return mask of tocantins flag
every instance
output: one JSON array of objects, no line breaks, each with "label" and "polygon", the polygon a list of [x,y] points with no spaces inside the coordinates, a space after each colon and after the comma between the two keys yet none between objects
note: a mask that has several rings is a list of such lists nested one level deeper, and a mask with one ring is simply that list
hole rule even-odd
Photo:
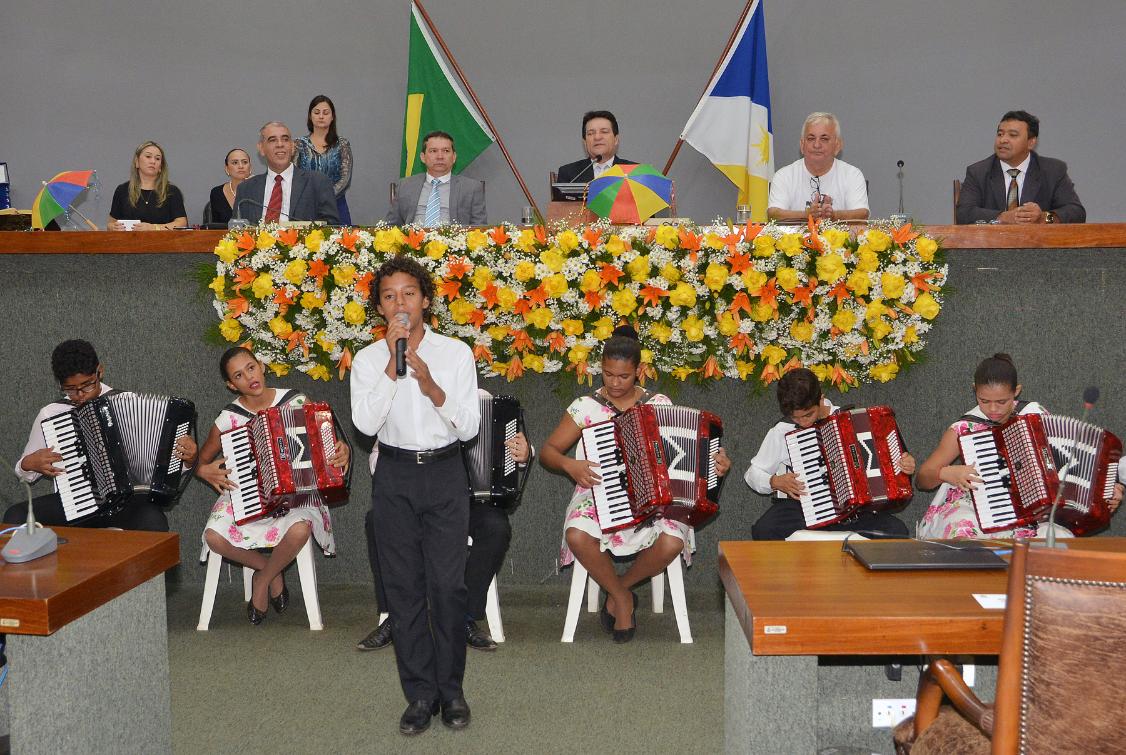
[{"label": "tocantins flag", "polygon": [[483,116],[463,90],[444,57],[430,29],[424,20],[416,3],[412,2],[407,91],[400,173],[404,177],[426,170],[419,157],[422,150],[422,138],[433,130],[445,131],[453,136],[458,159],[452,171],[457,174],[496,140]]}]

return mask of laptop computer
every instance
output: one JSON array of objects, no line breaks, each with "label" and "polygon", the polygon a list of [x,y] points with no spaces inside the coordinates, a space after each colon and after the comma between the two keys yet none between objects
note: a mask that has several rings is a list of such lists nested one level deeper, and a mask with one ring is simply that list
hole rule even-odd
[{"label": "laptop computer", "polygon": [[868,541],[847,541],[842,548],[870,570],[930,570],[1005,569],[1009,565],[994,550],[971,542],[957,544],[922,540],[872,540]]}]

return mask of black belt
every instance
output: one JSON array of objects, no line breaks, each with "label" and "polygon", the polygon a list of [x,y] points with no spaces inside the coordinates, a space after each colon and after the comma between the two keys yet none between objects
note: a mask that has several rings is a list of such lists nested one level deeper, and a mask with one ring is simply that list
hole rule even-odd
[{"label": "black belt", "polygon": [[445,447],[439,449],[419,451],[403,449],[378,442],[379,455],[400,461],[404,461],[421,465],[440,461],[455,456],[461,452],[461,442],[455,442]]}]

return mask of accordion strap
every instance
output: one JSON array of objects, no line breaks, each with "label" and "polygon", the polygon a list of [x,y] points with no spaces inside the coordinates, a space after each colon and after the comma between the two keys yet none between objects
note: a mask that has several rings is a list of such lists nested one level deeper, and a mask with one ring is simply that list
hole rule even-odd
[{"label": "accordion strap", "polygon": [[[987,417],[975,415],[971,413],[966,413],[958,419],[993,427],[999,426],[1001,423],[996,422],[987,418]],[[1023,411],[1031,402],[1022,400],[1018,400],[1015,404],[1012,416],[1020,415]]]},{"label": "accordion strap", "polygon": [[[249,419],[255,418],[257,414],[247,409],[235,401],[226,405],[225,410]],[[299,391],[294,389],[285,389],[281,394],[273,406],[284,406],[303,394]]]},{"label": "accordion strap", "polygon": [[[594,400],[612,411],[615,417],[623,414],[623,411],[616,406],[599,391],[597,391],[591,395]],[[642,392],[635,403],[635,406],[648,403],[656,395],[646,389],[642,388]]]}]

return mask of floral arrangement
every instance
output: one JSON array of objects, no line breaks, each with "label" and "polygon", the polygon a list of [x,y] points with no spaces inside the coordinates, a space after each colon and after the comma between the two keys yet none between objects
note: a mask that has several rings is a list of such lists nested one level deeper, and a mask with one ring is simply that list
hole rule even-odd
[{"label": "floral arrangement", "polygon": [[888,382],[915,359],[942,307],[947,270],[938,241],[909,227],[876,222],[852,235],[845,224],[733,227],[717,222],[707,226],[614,227],[604,224],[556,231],[503,225],[488,229],[389,227],[296,230],[264,226],[228,236],[215,248],[217,263],[206,267],[223,341],[247,343],[280,376],[294,367],[315,379],[343,378],[355,352],[382,336],[384,325],[369,303],[374,272],[385,258],[401,253],[413,255],[433,274],[437,292],[430,308],[438,330],[470,344],[482,375],[500,375],[512,380],[529,373],[568,373],[588,384],[599,370],[599,346],[619,324],[630,322],[640,334],[646,376],[705,382],[727,377],[766,386],[794,367],[807,366],[825,383],[844,391],[868,381]]}]

